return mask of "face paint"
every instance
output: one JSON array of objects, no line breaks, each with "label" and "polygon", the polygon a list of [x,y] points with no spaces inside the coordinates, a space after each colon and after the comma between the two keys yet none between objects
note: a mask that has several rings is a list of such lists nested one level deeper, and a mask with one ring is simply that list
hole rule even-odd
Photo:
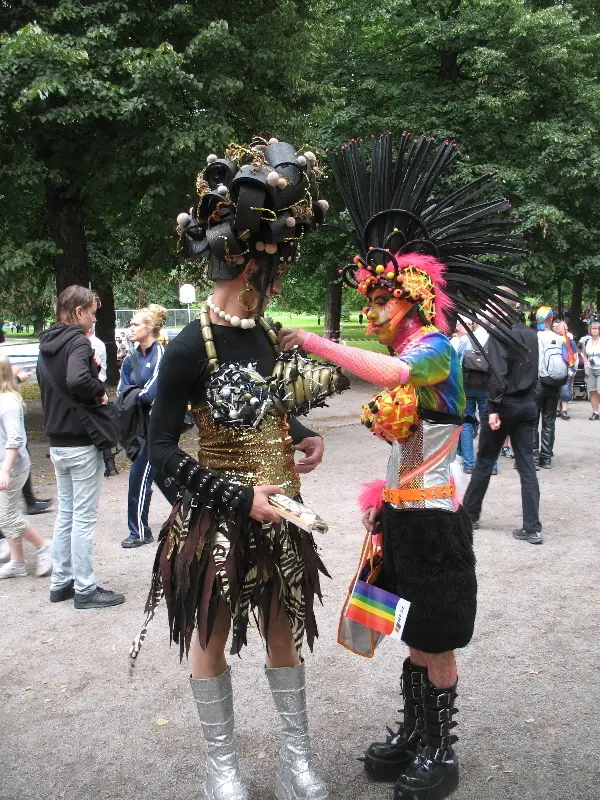
[{"label": "face paint", "polygon": [[392,293],[384,289],[377,288],[369,296],[369,305],[366,315],[368,322],[366,329],[366,335],[375,334],[382,345],[392,346],[397,335],[399,325],[413,305],[410,301],[394,297]]}]

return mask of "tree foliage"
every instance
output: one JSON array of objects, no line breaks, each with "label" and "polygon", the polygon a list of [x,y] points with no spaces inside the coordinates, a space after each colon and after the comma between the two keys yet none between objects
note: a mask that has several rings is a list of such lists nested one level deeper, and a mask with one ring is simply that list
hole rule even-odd
[{"label": "tree foliage", "polygon": [[271,127],[289,131],[289,108],[304,103],[306,92],[302,63],[307,52],[301,3],[284,0],[249,0],[243,3],[223,2],[216,6],[197,0],[186,2],[120,0],[82,3],[72,0],[3,2],[0,60],[0,195],[1,273],[4,280],[32,269],[54,274],[58,290],[74,280],[110,290],[115,277],[149,268],[171,269],[176,265],[174,219],[193,194],[194,173],[207,152]]},{"label": "tree foliage", "polygon": [[[455,178],[462,181],[484,170],[498,169],[520,217],[531,253],[518,267],[529,283],[529,293],[552,303],[559,280],[595,291],[600,275],[598,198],[600,101],[597,67],[600,54],[600,2],[596,0],[370,0],[249,0],[245,3],[160,0],[152,4],[138,0],[56,0],[52,3],[6,0],[0,6],[0,272],[5,303],[24,289],[32,303],[44,304],[50,285],[89,280],[109,297],[129,297],[149,286],[158,294],[161,283],[142,279],[148,269],[163,277],[167,297],[170,277],[179,275],[173,219],[194,197],[193,179],[207,153],[262,131],[316,148],[339,145],[350,137],[403,129],[458,140],[464,153]],[[317,312],[325,307],[325,288],[350,254],[336,227],[340,206],[332,185],[325,190],[332,204],[331,229],[303,245],[303,262],[290,273],[281,307]],[[196,267],[190,265],[180,277],[202,281]],[[355,304],[360,300],[350,294],[342,303]]]},{"label": "tree foliage", "polygon": [[523,221],[523,229],[532,253],[519,267],[529,282],[531,293],[547,297],[554,289],[556,275],[569,276],[585,271],[597,276],[600,268],[598,194],[600,88],[596,77],[600,50],[600,20],[595,3],[545,3],[516,0],[374,0],[359,26],[355,22],[362,7],[361,1],[326,2],[327,13],[322,22],[325,33],[318,63],[332,86],[326,109],[320,111],[323,144],[335,146],[349,137],[390,130],[407,130],[458,140],[465,154],[458,177],[463,178],[485,170],[500,168],[509,195]]}]

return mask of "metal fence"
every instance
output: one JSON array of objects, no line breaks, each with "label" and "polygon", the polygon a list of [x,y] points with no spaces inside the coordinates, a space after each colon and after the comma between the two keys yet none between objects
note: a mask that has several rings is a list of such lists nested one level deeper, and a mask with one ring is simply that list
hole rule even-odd
[{"label": "metal fence", "polygon": [[[167,309],[168,315],[164,327],[168,329],[181,329],[197,316],[198,309],[193,307],[189,309]],[[132,318],[137,309],[115,309],[116,319],[116,329],[128,329]]]}]

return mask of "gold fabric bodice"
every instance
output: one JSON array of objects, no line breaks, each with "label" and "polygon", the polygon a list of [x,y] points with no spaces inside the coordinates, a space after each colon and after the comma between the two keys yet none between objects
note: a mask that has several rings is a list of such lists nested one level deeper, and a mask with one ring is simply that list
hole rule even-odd
[{"label": "gold fabric bodice", "polygon": [[280,485],[287,496],[293,498],[300,494],[300,477],[294,470],[294,454],[293,443],[289,433],[289,426],[284,416],[266,415],[258,428],[219,426],[215,425],[210,408],[206,404],[191,409],[199,432],[199,447],[198,460],[201,465],[219,472],[228,479],[244,485]]}]

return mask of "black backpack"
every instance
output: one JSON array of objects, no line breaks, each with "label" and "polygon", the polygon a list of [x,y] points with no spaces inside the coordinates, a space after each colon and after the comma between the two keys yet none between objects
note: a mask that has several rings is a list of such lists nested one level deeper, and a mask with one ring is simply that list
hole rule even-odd
[{"label": "black backpack", "polygon": [[466,350],[463,357],[462,367],[463,371],[463,382],[465,387],[472,388],[487,388],[489,373],[489,366],[487,358],[487,347],[481,346],[477,349],[471,348]]}]

